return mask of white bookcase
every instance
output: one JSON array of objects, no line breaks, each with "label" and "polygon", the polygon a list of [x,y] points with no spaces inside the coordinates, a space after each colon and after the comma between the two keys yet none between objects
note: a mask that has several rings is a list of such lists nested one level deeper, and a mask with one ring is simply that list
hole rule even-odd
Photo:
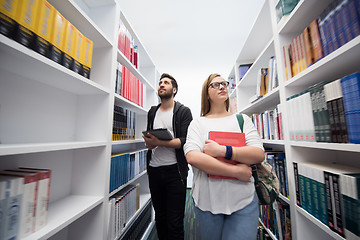
[{"label": "white bookcase", "polygon": [[[277,23],[275,9],[277,0],[265,0],[264,4],[240,53],[229,76],[235,76],[238,85],[229,97],[237,97],[238,111],[251,115],[255,113],[260,113],[280,105],[282,112],[284,140],[264,140],[264,146],[270,147],[276,150],[284,150],[286,154],[290,199],[280,196],[290,204],[292,231],[292,238],[296,240],[309,239],[344,239],[297,205],[295,192],[293,166],[293,161],[300,162],[318,162],[322,161],[337,162],[353,166],[360,166],[359,158],[360,154],[360,145],[352,144],[323,143],[311,142],[300,142],[290,141],[288,130],[289,122],[293,120],[288,118],[286,99],[291,96],[304,90],[316,83],[326,80],[335,80],[360,70],[360,36],[357,37],[287,81],[284,74],[284,64],[282,46],[291,42],[293,38],[301,33],[326,7],[331,2],[330,0],[312,1],[301,0],[289,16],[284,17]],[[249,98],[255,94],[257,74],[259,68],[268,66],[269,56],[276,56],[279,82],[279,86],[259,100],[254,103],[249,103]],[[253,63],[246,75],[239,81],[238,65]],[[275,239],[272,233],[271,238]]]},{"label": "white bookcase", "polygon": [[[156,84],[159,74],[146,50],[121,11],[121,7],[116,0],[95,1],[91,0],[48,0],[56,9],[87,37],[93,41],[93,57],[90,80],[66,68],[4,36],[0,36],[0,170],[24,166],[29,167],[48,168],[52,170],[48,224],[25,239],[95,239],[107,239],[108,223],[109,185],[111,152],[131,152],[145,147],[140,132],[146,128],[146,118],[149,107],[157,103]],[[127,67],[144,85],[144,106],[143,108],[114,93],[117,61]],[[112,128],[114,103],[136,112],[136,140],[112,142]],[[118,33],[120,18],[130,31],[138,47],[139,67],[135,68],[118,49]],[[141,207],[136,216],[150,199],[146,172],[142,173],[131,182],[141,183]]]}]

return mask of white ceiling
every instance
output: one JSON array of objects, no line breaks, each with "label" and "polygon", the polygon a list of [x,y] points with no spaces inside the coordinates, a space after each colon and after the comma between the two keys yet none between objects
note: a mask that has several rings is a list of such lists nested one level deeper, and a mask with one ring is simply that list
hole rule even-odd
[{"label": "white ceiling", "polygon": [[265,0],[177,0],[118,0],[121,9],[127,19],[149,54],[160,73],[166,72],[174,76],[179,85],[179,91],[175,99],[190,107],[194,117],[200,115],[200,105],[201,85],[208,75],[216,72],[227,78],[234,65],[243,44]]}]

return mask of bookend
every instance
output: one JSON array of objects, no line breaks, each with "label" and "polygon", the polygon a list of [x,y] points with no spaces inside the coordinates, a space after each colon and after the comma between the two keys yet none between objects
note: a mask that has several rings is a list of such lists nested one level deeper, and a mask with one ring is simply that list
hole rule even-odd
[{"label": "bookend", "polygon": [[[279,194],[279,181],[271,165],[265,161],[263,161],[260,163],[251,165],[252,171],[252,175],[254,179],[254,183],[260,206],[261,205],[269,205],[273,203],[276,199]],[[237,114],[237,119],[241,130],[243,133],[243,128],[244,120],[242,114]]]}]

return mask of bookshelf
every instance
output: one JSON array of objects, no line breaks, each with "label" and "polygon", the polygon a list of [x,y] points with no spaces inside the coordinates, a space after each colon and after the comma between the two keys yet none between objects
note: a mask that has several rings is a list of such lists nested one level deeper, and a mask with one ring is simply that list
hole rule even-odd
[{"label": "bookshelf", "polygon": [[[285,16],[277,23],[275,8],[278,1],[274,0],[265,0],[261,10],[237,58],[229,76],[235,76],[237,85],[230,97],[237,98],[238,111],[250,115],[274,108],[278,105],[281,106],[284,140],[263,140],[264,146],[277,150],[285,151],[287,166],[289,191],[290,199],[280,195],[281,199],[290,205],[292,239],[345,239],[305,210],[297,205],[294,175],[293,162],[303,163],[312,162],[332,162],[359,167],[360,145],[356,144],[327,143],[321,142],[290,141],[289,124],[292,120],[288,118],[287,98],[303,91],[313,84],[326,80],[336,80],[359,70],[360,36],[356,37],[288,80],[286,81],[282,46],[288,44],[308,26],[312,21],[318,17],[332,0],[310,1],[300,0],[290,15]],[[267,67],[267,61],[270,55],[276,56],[279,83],[278,87],[255,102],[249,104],[249,99],[255,93],[256,85],[256,75],[260,67]],[[239,80],[238,65],[249,63],[254,63],[240,82]],[[276,239],[271,233],[271,238]],[[258,34],[261,33],[261,40]]]},{"label": "bookshelf", "polygon": [[[145,48],[122,12],[117,0],[94,1],[90,0],[66,0],[62,1],[48,0],[52,5],[68,20],[88,38],[93,41],[93,53],[90,80],[43,56],[0,33],[0,170],[24,166],[28,167],[47,168],[52,170],[49,204],[48,221],[46,226],[24,239],[108,239],[109,217],[109,198],[124,187],[124,186],[109,194],[110,163],[111,153],[132,152],[145,148],[140,132],[146,127],[147,108],[157,103],[156,90],[156,82],[160,75]],[[138,78],[144,86],[143,103],[142,107],[115,93],[116,66],[118,62],[128,68],[130,72]],[[135,140],[112,141],[112,135],[114,104],[136,112]],[[120,19],[130,31],[138,48],[139,63],[137,69],[118,49],[118,32]],[[127,225],[125,232],[134,223],[151,201],[149,192],[146,172],[143,172],[126,184],[140,183],[140,208]]]}]

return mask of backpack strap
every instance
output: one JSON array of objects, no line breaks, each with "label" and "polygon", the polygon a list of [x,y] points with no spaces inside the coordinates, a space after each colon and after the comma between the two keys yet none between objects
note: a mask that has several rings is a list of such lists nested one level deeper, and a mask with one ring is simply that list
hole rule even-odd
[{"label": "backpack strap", "polygon": [[[252,172],[255,182],[255,184],[258,184],[259,181],[257,173],[257,166],[258,165],[255,164],[251,165],[252,171]],[[236,114],[236,115],[238,122],[240,128],[243,133],[243,131],[244,119],[242,114],[240,113]]]},{"label": "backpack strap", "polygon": [[243,115],[241,114],[236,114],[237,119],[241,130],[241,132],[243,132],[243,128],[244,122]]}]

